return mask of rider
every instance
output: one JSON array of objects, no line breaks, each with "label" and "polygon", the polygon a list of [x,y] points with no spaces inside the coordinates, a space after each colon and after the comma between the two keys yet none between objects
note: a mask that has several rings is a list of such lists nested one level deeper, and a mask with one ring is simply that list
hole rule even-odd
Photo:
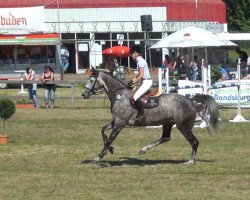
[{"label": "rider", "polygon": [[136,61],[139,74],[133,79],[130,81],[134,84],[135,83],[141,83],[141,85],[135,93],[133,97],[134,101],[135,101],[135,105],[138,112],[137,116],[137,120],[141,120],[145,119],[145,116],[142,104],[141,105],[140,97],[144,95],[151,87],[153,83],[152,79],[149,72],[149,68],[147,62],[141,56],[141,51],[140,46],[136,45],[130,48],[130,54],[133,60]]}]

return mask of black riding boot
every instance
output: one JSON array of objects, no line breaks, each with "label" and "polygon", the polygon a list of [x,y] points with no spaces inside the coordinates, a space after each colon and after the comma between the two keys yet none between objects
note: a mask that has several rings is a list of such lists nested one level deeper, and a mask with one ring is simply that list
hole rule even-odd
[{"label": "black riding boot", "polygon": [[144,110],[140,100],[139,98],[135,103],[136,108],[138,112],[137,115],[136,120],[144,120],[145,118]]}]

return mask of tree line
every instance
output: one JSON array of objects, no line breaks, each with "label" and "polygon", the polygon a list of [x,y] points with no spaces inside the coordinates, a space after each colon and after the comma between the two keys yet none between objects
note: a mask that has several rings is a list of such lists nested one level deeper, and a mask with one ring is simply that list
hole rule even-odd
[{"label": "tree line", "polygon": [[250,0],[222,0],[226,3],[227,9],[227,16],[228,30],[231,32],[250,32]]}]

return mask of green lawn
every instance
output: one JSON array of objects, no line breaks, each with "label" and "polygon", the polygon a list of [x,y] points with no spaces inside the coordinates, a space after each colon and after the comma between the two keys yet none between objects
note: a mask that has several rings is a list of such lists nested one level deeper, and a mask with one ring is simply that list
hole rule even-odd
[{"label": "green lawn", "polygon": [[[180,164],[189,159],[191,148],[189,144],[176,128],[174,128],[171,141],[150,151],[145,155],[141,156],[137,154],[140,148],[161,136],[161,129],[153,129],[130,127],[123,129],[114,144],[115,150],[115,155],[108,154],[99,165],[95,165],[90,162],[99,152],[103,146],[100,132],[100,128],[111,119],[108,103],[97,99],[84,100],[79,98],[75,101],[76,109],[70,109],[70,99],[57,98],[58,107],[54,109],[18,109],[14,117],[7,122],[7,132],[11,137],[12,142],[6,146],[0,146],[0,198],[4,200],[39,200],[50,199],[54,200],[71,199],[75,200],[90,199],[144,199],[197,200],[206,199],[231,200],[229,199],[245,200],[249,198],[250,186],[250,151],[249,147],[250,135],[250,123],[229,123],[228,120],[236,117],[236,110],[232,109],[221,110],[221,123],[217,132],[212,135],[207,134],[206,129],[194,128],[194,132],[200,142],[197,157],[197,164],[189,167]],[[14,97],[17,90],[13,89],[4,92],[0,90],[1,96],[7,94]],[[250,120],[250,110],[243,110],[241,115]],[[65,94],[67,89],[63,92],[58,89],[58,96]]]}]

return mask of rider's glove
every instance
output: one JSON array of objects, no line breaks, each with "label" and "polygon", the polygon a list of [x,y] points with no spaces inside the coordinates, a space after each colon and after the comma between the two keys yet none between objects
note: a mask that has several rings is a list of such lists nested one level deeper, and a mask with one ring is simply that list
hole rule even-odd
[{"label": "rider's glove", "polygon": [[127,83],[127,87],[130,88],[132,87],[133,83],[133,81],[131,80]]}]

